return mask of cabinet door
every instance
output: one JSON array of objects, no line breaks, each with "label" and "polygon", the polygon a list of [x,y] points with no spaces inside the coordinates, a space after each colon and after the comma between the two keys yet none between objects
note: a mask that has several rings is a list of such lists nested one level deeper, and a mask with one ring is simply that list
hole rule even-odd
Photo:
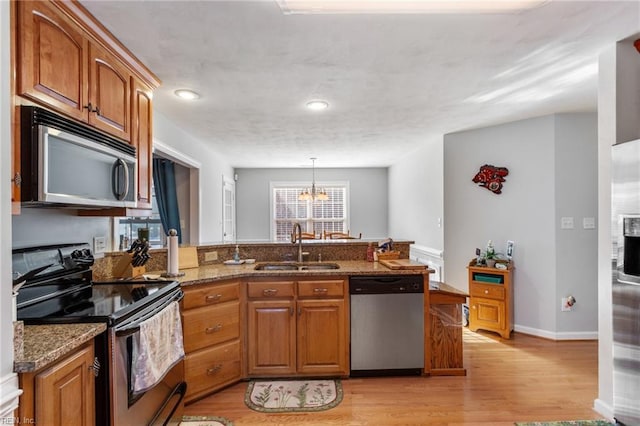
[{"label": "cabinet door", "polygon": [[95,44],[90,44],[90,83],[89,98],[91,105],[91,111],[89,115],[89,123],[102,130],[130,142],[130,83],[131,75],[118,59],[101,47]]},{"label": "cabinet door", "polygon": [[88,41],[81,29],[74,24],[68,17],[47,2],[37,1],[19,1],[17,5],[19,30],[17,34],[18,55],[17,60],[17,94],[42,102],[59,111],[79,120],[87,121],[87,113],[88,79]]},{"label": "cabinet door", "polygon": [[296,369],[296,329],[293,300],[280,300],[276,301],[248,301],[248,373],[252,375],[278,375],[295,373]]},{"label": "cabinet door", "polygon": [[298,353],[297,360],[298,372],[308,374],[325,374],[330,373],[348,375],[347,356],[348,347],[347,340],[345,310],[344,300],[308,300],[298,301],[298,320],[297,347]]},{"label": "cabinet door", "polygon": [[501,301],[489,299],[477,298],[471,298],[470,321],[469,327],[473,332],[480,328],[490,330],[501,332],[505,329],[506,325],[505,310],[505,303]]},{"label": "cabinet door", "polygon": [[132,95],[131,104],[132,115],[131,124],[132,129],[131,134],[131,144],[135,146],[137,150],[137,208],[151,208],[152,206],[152,137],[152,90],[136,78],[132,78],[131,91]]},{"label": "cabinet door", "polygon": [[94,405],[94,376],[91,368],[94,358],[93,344],[85,347],[66,359],[37,375],[35,381],[36,394],[35,403],[35,412],[37,424],[55,426],[93,426],[95,422]]}]

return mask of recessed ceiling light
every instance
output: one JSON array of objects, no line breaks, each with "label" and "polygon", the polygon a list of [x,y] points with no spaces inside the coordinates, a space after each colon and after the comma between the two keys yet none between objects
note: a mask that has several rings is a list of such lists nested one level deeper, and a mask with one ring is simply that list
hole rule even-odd
[{"label": "recessed ceiling light", "polygon": [[201,97],[200,96],[199,94],[191,90],[187,89],[179,89],[174,92],[175,95],[183,99],[188,100],[195,100]]},{"label": "recessed ceiling light", "polygon": [[318,111],[322,110],[327,109],[329,105],[327,101],[321,100],[311,100],[313,101],[309,101],[306,105],[307,108],[314,111]]}]

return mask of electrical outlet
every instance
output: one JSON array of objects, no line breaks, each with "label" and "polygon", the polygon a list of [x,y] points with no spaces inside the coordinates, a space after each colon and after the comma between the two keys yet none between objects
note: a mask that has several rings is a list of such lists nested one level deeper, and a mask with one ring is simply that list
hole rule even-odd
[{"label": "electrical outlet", "polygon": [[102,236],[104,237],[95,237],[93,238],[94,248],[94,254],[103,253],[106,251],[106,237]]},{"label": "electrical outlet", "polygon": [[209,251],[204,254],[204,260],[207,262],[214,261],[218,260],[218,252],[216,251]]},{"label": "electrical outlet", "polygon": [[564,297],[562,298],[561,299],[561,311],[563,312],[567,312],[572,311],[572,307],[568,302],[568,297]]}]

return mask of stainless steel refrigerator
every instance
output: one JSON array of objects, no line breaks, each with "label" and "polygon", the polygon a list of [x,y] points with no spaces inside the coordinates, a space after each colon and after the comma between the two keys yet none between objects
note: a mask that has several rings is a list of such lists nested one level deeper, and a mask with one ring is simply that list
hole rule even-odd
[{"label": "stainless steel refrigerator", "polygon": [[612,235],[613,245],[612,258],[613,346],[614,368],[613,380],[614,394],[613,392],[614,414],[617,421],[624,425],[640,425],[640,141],[632,141],[612,146]]}]

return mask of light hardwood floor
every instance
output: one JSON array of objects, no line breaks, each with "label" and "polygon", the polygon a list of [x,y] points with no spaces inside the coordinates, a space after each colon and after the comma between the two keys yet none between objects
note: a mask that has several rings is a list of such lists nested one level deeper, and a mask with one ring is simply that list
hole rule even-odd
[{"label": "light hardwood floor", "polygon": [[215,415],[225,417],[233,421],[235,426],[250,425],[502,425],[512,425],[516,421],[584,420],[603,418],[591,409],[597,396],[597,341],[571,341],[557,342],[516,333],[507,341],[490,332],[464,330],[464,364],[467,371],[467,377],[356,378],[342,380],[344,395],[343,402],[334,409],[315,413],[263,414],[247,408],[243,401],[247,382],[239,383],[185,407],[185,415]]}]

